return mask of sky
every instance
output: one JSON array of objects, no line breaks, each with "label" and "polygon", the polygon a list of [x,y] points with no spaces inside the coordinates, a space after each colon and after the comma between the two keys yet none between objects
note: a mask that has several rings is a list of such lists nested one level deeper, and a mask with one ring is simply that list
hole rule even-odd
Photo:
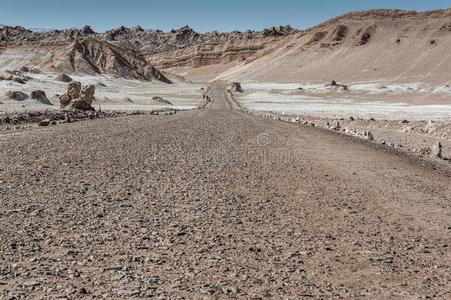
[{"label": "sky", "polygon": [[139,25],[147,29],[161,29],[167,31],[188,25],[198,32],[245,30],[249,29],[258,30],[269,27],[288,24],[299,29],[304,29],[315,25],[328,19],[350,11],[378,8],[395,8],[422,11],[443,8],[451,8],[451,0],[304,0],[175,0],[48,0],[0,0],[0,24],[11,25],[19,25],[29,28],[46,28],[50,29],[79,28],[85,25],[90,25],[95,31],[100,32],[123,25],[129,27]]}]

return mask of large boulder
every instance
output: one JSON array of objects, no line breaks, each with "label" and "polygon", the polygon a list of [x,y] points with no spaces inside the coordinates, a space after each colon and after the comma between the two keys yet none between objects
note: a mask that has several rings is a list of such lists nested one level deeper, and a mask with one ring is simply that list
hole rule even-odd
[{"label": "large boulder", "polygon": [[41,90],[34,90],[36,91],[32,91],[30,95],[30,98],[38,101],[41,103],[48,105],[53,105],[47,97],[45,92]]},{"label": "large boulder", "polygon": [[22,101],[28,99],[28,95],[22,92],[18,91],[6,91],[4,95],[6,97],[10,99],[15,100]]}]

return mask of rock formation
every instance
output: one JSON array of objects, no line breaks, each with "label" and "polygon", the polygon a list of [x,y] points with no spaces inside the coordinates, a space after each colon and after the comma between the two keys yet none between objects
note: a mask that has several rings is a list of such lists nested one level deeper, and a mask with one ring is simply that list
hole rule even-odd
[{"label": "rock formation", "polygon": [[93,85],[87,85],[82,88],[80,93],[79,98],[73,99],[71,105],[70,103],[71,108],[75,109],[84,110],[82,111],[94,110],[94,109],[91,104],[95,100],[94,96],[95,90],[95,86]]},{"label": "rock formation", "polygon": [[109,43],[92,38],[87,38],[81,41],[77,41],[66,47],[55,52],[53,56],[42,63],[40,68],[55,72],[95,74],[110,74],[119,76],[124,78],[146,80],[155,80],[170,83],[170,80],[149,64],[141,54],[133,50],[119,47]]},{"label": "rock formation", "polygon": [[80,82],[73,81],[69,83],[66,93],[59,97],[60,103],[61,108],[69,108],[83,110],[85,111],[90,110],[94,110],[91,103],[95,100],[94,96],[95,92],[95,85],[89,85],[82,87]]}]

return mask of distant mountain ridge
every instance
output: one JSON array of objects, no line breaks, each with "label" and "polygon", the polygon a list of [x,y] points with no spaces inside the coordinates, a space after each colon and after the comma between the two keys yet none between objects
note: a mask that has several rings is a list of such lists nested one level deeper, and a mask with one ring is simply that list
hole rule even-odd
[{"label": "distant mountain ridge", "polygon": [[123,26],[100,33],[95,32],[90,26],[87,25],[80,29],[48,30],[47,29],[35,31],[19,26],[5,26],[0,32],[0,42],[7,42],[11,44],[34,44],[38,43],[43,44],[68,44],[89,37],[104,41],[126,48],[138,50],[144,55],[150,55],[184,48],[204,44],[211,44],[241,40],[259,39],[270,37],[279,37],[289,35],[300,31],[289,26],[290,25],[269,28],[262,31],[247,31],[243,32],[237,31],[222,33],[215,31],[201,34],[186,26],[166,32],[159,30],[146,30],[139,26],[128,28]]}]

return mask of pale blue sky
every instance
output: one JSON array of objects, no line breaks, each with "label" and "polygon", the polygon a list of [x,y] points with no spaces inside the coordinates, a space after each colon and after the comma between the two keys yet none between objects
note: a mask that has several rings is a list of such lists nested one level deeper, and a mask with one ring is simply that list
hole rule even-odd
[{"label": "pale blue sky", "polygon": [[276,25],[284,25],[288,24],[298,28],[306,28],[333,17],[350,11],[377,8],[396,8],[421,11],[434,9],[451,7],[451,0],[318,0],[314,1],[292,0],[191,0],[126,0],[19,0],[0,0],[0,23],[10,25],[20,25],[30,28],[58,28],[81,27],[86,24],[91,25],[97,32],[123,25],[128,26],[140,25],[145,28],[169,30],[173,28],[178,28],[188,24],[197,31],[202,32],[216,30],[225,31],[253,29],[257,30]]}]

